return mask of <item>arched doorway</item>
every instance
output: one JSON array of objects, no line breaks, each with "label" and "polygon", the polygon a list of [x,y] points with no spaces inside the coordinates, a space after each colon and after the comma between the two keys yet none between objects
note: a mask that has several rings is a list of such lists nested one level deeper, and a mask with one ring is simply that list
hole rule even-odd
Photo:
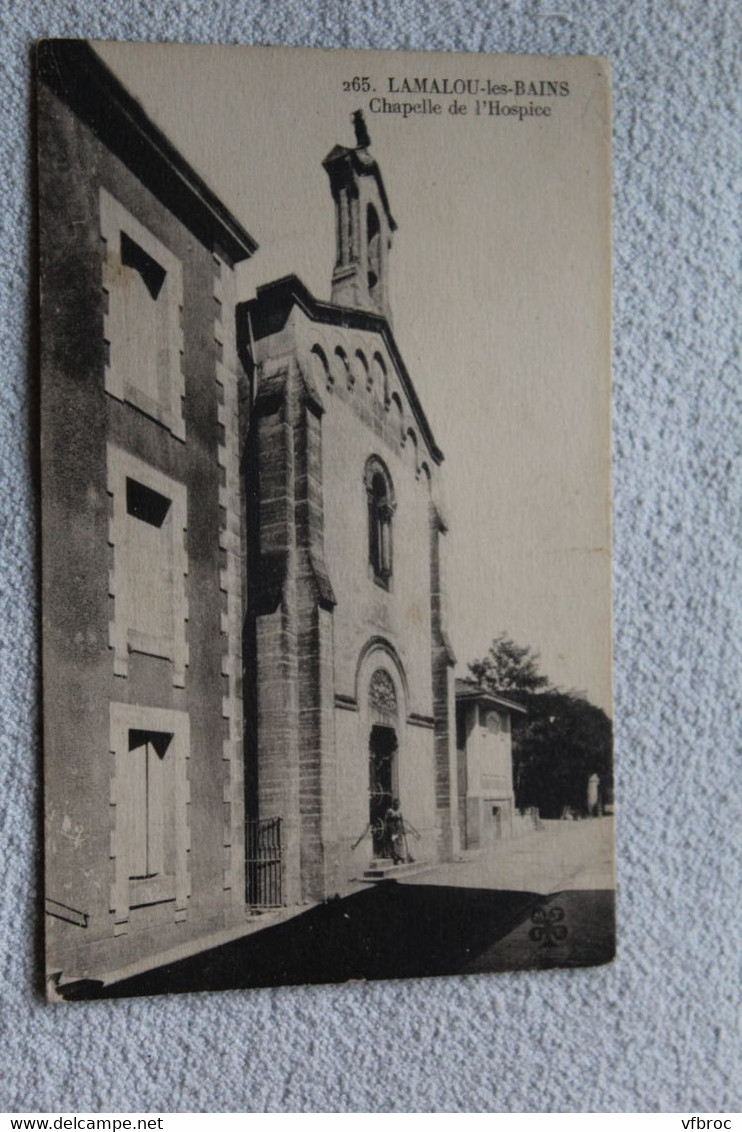
[{"label": "arched doorway", "polygon": [[389,673],[385,669],[377,668],[371,677],[368,696],[371,726],[369,737],[369,821],[375,858],[385,853],[385,817],[398,793],[397,759],[399,744],[397,730],[397,719],[398,709],[395,685]]},{"label": "arched doorway", "polygon": [[396,754],[398,747],[397,735],[394,728],[374,724],[371,729],[369,744],[369,819],[373,843],[373,853],[374,857],[383,856],[385,849],[385,817],[396,795]]}]

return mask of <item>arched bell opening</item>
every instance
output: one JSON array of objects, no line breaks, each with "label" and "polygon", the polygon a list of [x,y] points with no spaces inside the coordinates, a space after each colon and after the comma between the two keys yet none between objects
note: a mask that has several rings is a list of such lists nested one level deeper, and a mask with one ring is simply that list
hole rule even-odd
[{"label": "arched bell opening", "polygon": [[374,298],[381,279],[381,230],[378,214],[372,204],[367,205],[367,282],[369,295]]}]

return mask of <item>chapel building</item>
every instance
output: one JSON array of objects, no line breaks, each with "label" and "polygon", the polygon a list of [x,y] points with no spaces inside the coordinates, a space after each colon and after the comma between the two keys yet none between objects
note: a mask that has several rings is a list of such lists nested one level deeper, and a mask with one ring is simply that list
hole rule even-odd
[{"label": "chapel building", "polygon": [[257,823],[282,820],[284,901],[311,900],[342,892],[383,853],[383,817],[396,801],[415,837],[416,861],[449,861],[459,846],[453,658],[446,632],[440,545],[447,531],[439,503],[440,451],[394,338],[389,301],[389,263],[395,224],[380,168],[369,152],[369,137],[358,113],[355,147],[336,146],[324,160],[336,213],[336,253],[330,302],[317,300],[294,275],[259,288],[255,299],[238,309],[238,332],[252,369],[255,395],[247,448],[251,493],[248,612],[245,654],[247,718],[253,722],[246,753],[249,819]]}]

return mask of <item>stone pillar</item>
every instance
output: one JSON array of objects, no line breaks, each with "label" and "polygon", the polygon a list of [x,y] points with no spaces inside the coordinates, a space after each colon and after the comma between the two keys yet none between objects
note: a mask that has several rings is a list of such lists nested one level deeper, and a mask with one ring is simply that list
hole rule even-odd
[{"label": "stone pillar", "polygon": [[456,749],[454,656],[444,628],[442,577],[440,539],[446,529],[435,505],[430,503],[430,550],[432,670],[435,769],[436,826],[439,860],[451,860],[459,848]]},{"label": "stone pillar", "polygon": [[258,552],[252,572],[252,643],[245,651],[255,657],[254,683],[257,724],[252,734],[254,817],[283,819],[283,891],[286,904],[325,897],[331,885],[326,849],[334,830],[335,805],[332,613],[336,601],[325,569],[321,447],[322,403],[292,354],[263,364],[254,414],[254,460],[249,473],[257,525]]},{"label": "stone pillar", "polygon": [[222,476],[219,492],[219,529],[221,610],[223,699],[222,704],[222,754],[224,778],[224,894],[230,919],[242,919],[245,908],[245,857],[243,679],[242,633],[244,620],[245,533],[244,485],[240,472],[240,448],[244,425],[241,415],[241,386],[244,382],[237,356],[234,316],[236,301],[234,273],[226,261],[214,255],[215,340],[222,346],[222,360],[216,363],[217,409],[219,422],[222,428],[217,457]]},{"label": "stone pillar", "polygon": [[250,819],[282,818],[283,901],[289,905],[300,901],[300,859],[298,643],[296,617],[296,589],[294,452],[287,394],[290,360],[263,365],[252,423],[249,480],[248,526],[253,532],[253,567],[250,571],[250,623],[246,675],[252,686],[253,725],[248,731],[251,746],[247,806]]},{"label": "stone pillar", "polygon": [[292,377],[291,400],[294,425],[294,461],[296,472],[296,584],[299,674],[299,720],[301,851],[301,882],[303,899],[321,899],[333,893],[333,868],[327,849],[335,839],[335,811],[334,675],[332,619],[335,599],[325,566],[321,418],[324,410],[309,379],[297,368]]}]

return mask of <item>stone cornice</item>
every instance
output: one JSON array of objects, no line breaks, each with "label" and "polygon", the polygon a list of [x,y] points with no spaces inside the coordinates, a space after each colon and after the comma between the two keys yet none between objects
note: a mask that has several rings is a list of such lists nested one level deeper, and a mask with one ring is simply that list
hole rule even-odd
[{"label": "stone cornice", "polygon": [[296,275],[289,275],[257,289],[257,298],[238,306],[238,332],[243,341],[247,340],[247,320],[249,316],[253,340],[257,341],[276,333],[284,327],[293,307],[297,306],[311,321],[379,334],[394,365],[415,421],[435,463],[440,464],[445,457],[437,444],[398,347],[387,319],[370,311],[346,307],[316,299]]},{"label": "stone cornice", "polygon": [[257,249],[257,243],[234,217],[146,114],[139,102],[128,92],[86,41],[70,39],[44,40],[37,47],[37,71],[39,80],[61,100],[210,251],[221,251],[233,264],[249,258]]}]

